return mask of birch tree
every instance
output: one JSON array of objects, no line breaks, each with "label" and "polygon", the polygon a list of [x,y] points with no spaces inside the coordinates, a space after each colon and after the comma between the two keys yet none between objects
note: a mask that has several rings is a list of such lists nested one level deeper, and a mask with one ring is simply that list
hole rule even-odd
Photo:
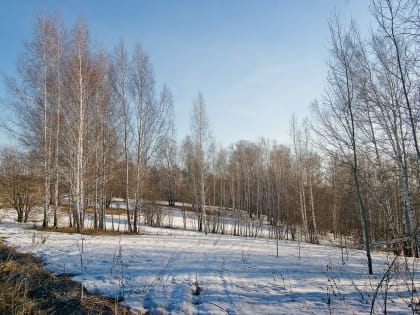
[{"label": "birch tree", "polygon": [[66,79],[65,83],[66,91],[65,117],[66,139],[69,151],[68,160],[71,169],[72,179],[71,187],[74,200],[72,200],[73,207],[73,217],[76,227],[79,232],[84,229],[84,221],[86,205],[86,180],[89,158],[94,152],[95,147],[92,142],[90,136],[95,126],[94,120],[95,98],[98,91],[97,87],[98,81],[98,73],[95,69],[96,60],[91,50],[88,30],[86,25],[79,21],[72,30],[70,54],[66,67]]},{"label": "birch tree", "polygon": [[50,182],[51,178],[50,167],[51,158],[50,151],[51,153],[50,128],[51,124],[49,115],[50,111],[48,99],[49,98],[48,89],[48,83],[49,65],[51,62],[51,54],[49,41],[51,40],[52,28],[51,23],[44,18],[40,18],[40,49],[42,64],[42,103],[43,109],[42,113],[43,137],[43,160],[44,182],[44,204],[43,227],[48,227],[48,216],[50,200]]},{"label": "birch tree", "polygon": [[320,128],[317,132],[325,142],[324,147],[326,150],[328,145],[336,149],[346,161],[352,172],[354,188],[361,222],[366,254],[368,262],[368,270],[369,274],[373,274],[372,265],[372,261],[370,251],[370,243],[369,224],[367,220],[367,211],[362,194],[359,173],[359,146],[355,115],[355,81],[354,62],[355,58],[353,48],[354,39],[357,35],[357,30],[352,23],[349,32],[344,32],[337,16],[330,23],[331,57],[329,62],[328,86],[322,108],[315,108],[315,113],[320,123]]},{"label": "birch tree", "polygon": [[209,124],[206,112],[206,105],[202,94],[199,92],[193,103],[193,107],[191,115],[191,131],[194,144],[195,160],[195,165],[197,173],[199,204],[201,212],[201,217],[199,227],[199,231],[204,231],[207,235],[207,225],[206,210],[205,206],[206,202],[205,189],[205,174],[206,170],[205,151],[207,143],[210,133]]},{"label": "birch tree", "polygon": [[10,107],[14,114],[15,120],[10,121],[6,127],[16,135],[22,145],[27,147],[28,151],[37,152],[43,171],[43,225],[45,228],[48,224],[49,208],[50,204],[51,162],[53,127],[52,121],[54,94],[53,96],[54,69],[56,64],[54,60],[54,22],[51,16],[43,14],[37,17],[34,27],[33,38],[25,44],[25,49],[20,58],[17,68],[18,78],[6,78],[6,84],[13,98]]},{"label": "birch tree", "polygon": [[[162,137],[162,140],[159,149],[158,160],[159,164],[162,169],[161,181],[163,190],[167,201],[169,206],[175,206],[176,195],[177,181],[178,166],[177,159],[178,154],[177,145],[175,137],[175,128],[174,123],[172,119],[168,120],[168,131],[167,135]],[[165,94],[168,93],[168,95],[162,95],[161,98],[166,98],[172,109],[173,103],[172,96],[170,92],[171,91],[161,92]],[[170,115],[173,116],[172,112]]]},{"label": "birch tree", "polygon": [[291,133],[293,141],[293,145],[295,158],[295,162],[298,181],[299,201],[299,205],[302,223],[303,230],[303,234],[305,241],[309,240],[308,222],[307,218],[306,201],[306,197],[304,181],[303,170],[304,165],[303,162],[304,157],[303,155],[304,153],[302,132],[297,125],[297,119],[294,115],[291,122]]},{"label": "birch tree", "polygon": [[67,44],[66,34],[61,21],[61,16],[57,14],[54,22],[52,47],[53,61],[53,83],[52,81],[53,90],[52,97],[53,111],[55,119],[54,126],[55,134],[53,135],[54,143],[54,159],[52,168],[53,172],[52,178],[54,182],[53,193],[54,210],[53,219],[53,225],[56,229],[58,226],[58,219],[57,215],[59,200],[60,167],[61,167],[59,158],[62,150],[60,138],[61,136],[61,122],[63,94],[63,66],[65,57],[64,50]]},{"label": "birch tree", "polygon": [[393,151],[392,155],[398,167],[399,172],[401,203],[401,216],[405,235],[411,235],[411,247],[413,255],[418,256],[418,229],[415,208],[413,202],[410,165],[410,150],[415,152],[416,175],[418,183],[420,181],[419,168],[420,159],[417,133],[419,121],[420,107],[415,105],[418,94],[418,75],[419,63],[418,54],[419,32],[419,14],[417,1],[375,1],[371,5],[372,12],[378,27],[377,33],[372,36],[372,43],[378,71],[376,75],[377,89],[382,92],[373,95],[379,109],[377,113],[385,134],[388,138]]},{"label": "birch tree", "polygon": [[129,200],[130,194],[129,174],[130,164],[130,145],[129,147],[131,121],[130,120],[131,113],[130,108],[130,102],[128,98],[128,90],[130,83],[129,61],[127,52],[123,41],[121,40],[114,50],[110,72],[113,97],[122,128],[122,133],[123,151],[125,167],[124,175],[125,181],[125,197],[127,216],[127,221],[129,232],[133,229],[131,228],[130,205]]},{"label": "birch tree", "polygon": [[371,6],[371,10],[378,26],[378,35],[383,37],[383,43],[389,49],[387,53],[391,58],[390,68],[400,87],[402,96],[401,100],[403,104],[405,118],[411,130],[411,135],[418,162],[420,159],[420,153],[417,134],[419,111],[419,107],[415,105],[415,100],[414,96],[418,93],[418,69],[419,71],[418,61],[420,28],[419,23],[420,15],[418,7],[418,0],[373,0]]},{"label": "birch tree", "polygon": [[172,95],[168,87],[164,84],[158,98],[155,94],[155,82],[151,63],[149,57],[143,49],[141,45],[137,43],[134,49],[131,65],[131,92],[133,103],[133,113],[135,118],[133,130],[133,134],[135,146],[135,158],[134,162],[136,170],[135,181],[134,206],[133,221],[133,232],[137,232],[140,215],[143,185],[150,165],[155,161],[156,155],[163,140],[169,133],[173,112],[173,106]]}]

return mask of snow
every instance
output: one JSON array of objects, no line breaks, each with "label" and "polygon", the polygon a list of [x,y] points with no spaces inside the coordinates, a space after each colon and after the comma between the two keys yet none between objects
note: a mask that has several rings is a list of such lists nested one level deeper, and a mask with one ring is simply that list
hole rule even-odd
[{"label": "snow", "polygon": [[[153,314],[342,314],[369,313],[373,294],[377,285],[395,257],[375,251],[373,257],[375,275],[368,276],[364,251],[348,250],[342,252],[340,248],[287,241],[279,241],[279,258],[276,257],[276,241],[265,238],[250,238],[211,234],[205,235],[191,230],[142,227],[143,235],[103,236],[86,236],[31,230],[32,224],[19,224],[14,221],[14,211],[1,210],[0,236],[10,245],[22,252],[29,252],[43,259],[47,268],[55,273],[70,273],[89,290],[113,297],[124,297],[123,303],[138,311]],[[375,306],[376,313],[383,313],[385,288],[389,289],[386,308],[389,314],[408,314],[412,312],[410,306],[412,298],[409,291],[413,285],[420,287],[419,260],[399,257],[395,265],[397,272],[391,272],[388,286],[382,285]],[[175,217],[172,222],[174,226],[182,225],[182,220],[174,209]],[[404,268],[407,263],[413,273],[407,273]],[[125,221],[120,218],[121,230]],[[197,285],[201,290],[197,295]]]}]

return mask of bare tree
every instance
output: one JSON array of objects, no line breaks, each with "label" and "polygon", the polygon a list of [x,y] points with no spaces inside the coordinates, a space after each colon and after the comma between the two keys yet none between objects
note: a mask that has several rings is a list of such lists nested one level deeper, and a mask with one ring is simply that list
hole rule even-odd
[{"label": "bare tree", "polygon": [[129,144],[130,128],[131,124],[130,119],[130,103],[128,99],[129,78],[129,62],[127,52],[123,41],[121,40],[116,48],[114,48],[114,53],[111,68],[111,82],[113,94],[113,98],[119,115],[122,127],[123,147],[125,167],[124,178],[125,176],[125,194],[127,217],[127,222],[129,231],[132,231],[130,218],[129,187],[130,187],[129,180],[130,159]]},{"label": "bare tree", "polygon": [[[176,198],[177,178],[178,169],[177,160],[177,145],[175,137],[175,128],[173,124],[173,121],[169,121],[169,125],[168,134],[162,138],[161,144],[159,150],[159,161],[158,161],[162,169],[161,181],[162,183],[164,193],[169,206],[174,206]],[[172,104],[172,97],[168,94],[168,100],[166,100]]]},{"label": "bare tree", "polygon": [[133,225],[133,231],[137,232],[138,221],[140,214],[143,185],[150,165],[154,160],[164,138],[167,136],[170,129],[173,112],[173,104],[172,95],[168,87],[164,85],[157,99],[155,95],[155,86],[154,77],[151,64],[148,56],[139,43],[135,46],[131,66],[131,92],[134,106],[133,113],[135,117],[135,121],[133,129],[135,148],[135,162],[136,172],[135,183]]},{"label": "bare tree", "polygon": [[52,27],[51,23],[44,18],[40,18],[40,36],[39,41],[41,53],[42,67],[42,94],[43,118],[42,122],[43,128],[43,153],[44,175],[44,206],[43,227],[47,227],[48,223],[48,215],[50,200],[50,182],[51,178],[50,169],[50,160],[51,144],[50,137],[51,133],[49,132],[50,122],[48,95],[48,80],[49,64],[51,61],[51,54],[48,41],[51,39]]},{"label": "bare tree", "polygon": [[318,234],[317,221],[315,212],[314,183],[317,174],[321,168],[320,158],[315,152],[311,150],[311,140],[309,132],[309,122],[306,120],[303,127],[304,147],[304,168],[308,192],[310,213],[311,213],[312,225],[311,242],[318,243]]},{"label": "bare tree", "polygon": [[20,142],[30,151],[38,153],[39,163],[43,165],[43,226],[47,227],[51,194],[50,190],[51,176],[53,130],[54,126],[53,117],[55,109],[55,84],[57,80],[55,73],[57,65],[55,52],[56,46],[55,22],[51,16],[44,14],[38,17],[35,24],[33,38],[26,43],[24,51],[17,66],[18,79],[7,78],[6,83],[13,98],[10,107],[14,114],[15,120],[10,122],[7,127],[17,135]]},{"label": "bare tree", "polygon": [[[147,115],[152,107],[154,99],[154,79],[148,55],[144,51],[138,42],[135,47],[131,68],[132,68],[131,80],[132,84],[132,97],[134,101],[135,110],[133,110],[135,118],[134,136],[135,142],[135,160],[136,174],[135,181],[134,204],[134,219],[135,223],[140,212],[142,193],[142,179],[145,175],[146,167],[145,162],[146,152],[148,143],[146,137],[147,129]],[[128,221],[130,233],[131,229],[130,221]],[[135,228],[135,232],[137,232],[136,227]]]},{"label": "bare tree", "polygon": [[[192,203],[192,208],[196,210],[198,204],[197,195],[198,197],[197,188],[197,181],[196,170],[194,160],[194,146],[193,141],[190,136],[186,136],[181,145],[181,156],[182,166],[184,171],[183,178],[183,186],[184,196],[183,200]],[[185,223],[184,226],[185,229]]]},{"label": "bare tree", "polygon": [[109,89],[110,85],[110,81],[108,73],[109,68],[107,55],[103,52],[97,55],[94,62],[94,70],[95,83],[92,87],[95,89],[94,96],[92,100],[92,104],[94,108],[93,113],[93,117],[94,128],[91,133],[90,140],[94,149],[94,153],[93,164],[90,168],[92,174],[90,179],[94,181],[93,203],[94,213],[94,229],[98,229],[104,230],[106,226],[105,221],[106,197],[107,193],[108,171],[110,159],[110,153],[116,145],[115,135],[116,131],[115,124],[115,115],[111,100]]},{"label": "bare tree", "polygon": [[305,241],[309,240],[308,222],[307,217],[306,202],[306,198],[304,180],[303,172],[304,162],[304,148],[302,132],[297,125],[297,120],[296,116],[292,116],[291,127],[291,132],[293,140],[293,145],[295,157],[296,165],[296,169],[298,180],[299,200],[299,204],[302,222],[303,234]]},{"label": "bare tree", "polygon": [[198,182],[199,192],[198,190],[199,198],[199,203],[201,211],[201,217],[199,230],[204,231],[207,235],[207,228],[205,202],[206,199],[205,194],[205,174],[206,170],[205,151],[210,132],[208,119],[206,112],[206,104],[200,91],[197,97],[194,101],[191,116],[191,126],[192,138],[194,142],[195,152],[195,166],[197,170]]},{"label": "bare tree", "polygon": [[27,222],[29,214],[32,209],[32,207],[37,201],[38,197],[36,192],[40,183],[41,184],[39,175],[35,166],[27,155],[10,148],[6,148],[2,150],[0,160],[0,183],[3,188],[3,193],[7,202],[11,204],[16,211],[18,222]]},{"label": "bare tree", "polygon": [[78,109],[76,119],[76,158],[76,180],[75,185],[76,208],[77,213],[76,218],[76,224],[79,231],[83,229],[84,225],[85,195],[85,150],[85,144],[87,128],[87,101],[86,92],[87,94],[86,80],[89,54],[88,47],[88,32],[86,26],[81,25],[77,25],[73,31],[74,51],[75,55],[74,57],[76,94],[75,97],[76,105],[78,105]]},{"label": "bare tree", "polygon": [[84,222],[87,196],[86,191],[87,191],[89,162],[97,147],[95,143],[94,131],[95,127],[95,118],[99,89],[101,73],[100,68],[100,58],[94,54],[91,48],[87,26],[79,21],[72,30],[71,45],[69,49],[69,56],[66,65],[65,83],[66,95],[64,112],[65,142],[68,149],[68,164],[71,170],[71,177],[72,197],[73,219],[78,231],[84,230]]},{"label": "bare tree", "polygon": [[416,158],[417,170],[416,174],[418,182],[420,179],[418,167],[420,159],[417,137],[419,106],[414,106],[418,89],[416,82],[418,83],[418,26],[412,30],[412,21],[418,19],[418,1],[390,1],[372,1],[372,11],[379,29],[372,37],[372,46],[377,64],[376,81],[371,85],[377,93],[371,93],[371,98],[375,100],[379,110],[376,113],[382,129],[388,139],[393,152],[392,156],[398,167],[399,173],[401,203],[401,216],[404,234],[411,234],[411,247],[413,255],[418,256],[418,229],[415,208],[413,204],[412,190],[410,182],[410,151],[414,150]]},{"label": "bare tree", "polygon": [[354,52],[352,49],[357,32],[356,27],[352,24],[348,33],[344,32],[337,16],[330,22],[331,56],[329,63],[328,88],[323,106],[324,109],[319,108],[315,108],[315,112],[322,128],[318,132],[327,145],[329,144],[340,152],[341,156],[345,158],[352,172],[355,192],[361,221],[367,259],[368,259],[368,268],[369,274],[372,274],[372,261],[370,251],[370,240],[369,227],[367,219],[367,211],[362,194],[359,173],[359,160],[358,155],[359,151],[355,115],[355,97]]},{"label": "bare tree", "polygon": [[[391,55],[392,61],[389,65],[398,81],[402,91],[404,105],[411,130],[411,134],[418,161],[420,160],[420,153],[417,136],[418,119],[419,111],[418,107],[414,106],[415,100],[414,96],[418,93],[418,86],[416,86],[416,80],[418,81],[416,70],[418,70],[418,47],[419,27],[418,23],[419,17],[418,0],[372,0],[371,9],[380,31],[379,35],[385,35],[383,43],[393,50],[387,53]],[[417,19],[417,25],[414,23]]]},{"label": "bare tree", "polygon": [[55,131],[54,138],[54,160],[52,168],[53,172],[54,187],[53,190],[54,212],[53,226],[58,228],[58,220],[57,215],[59,200],[60,167],[59,159],[62,148],[60,146],[61,128],[60,130],[61,120],[61,111],[63,95],[63,75],[62,66],[64,62],[64,51],[66,44],[66,35],[61,23],[61,16],[57,13],[55,20],[53,31],[52,46],[53,58],[52,82],[53,89],[51,101],[55,118],[54,127]]}]

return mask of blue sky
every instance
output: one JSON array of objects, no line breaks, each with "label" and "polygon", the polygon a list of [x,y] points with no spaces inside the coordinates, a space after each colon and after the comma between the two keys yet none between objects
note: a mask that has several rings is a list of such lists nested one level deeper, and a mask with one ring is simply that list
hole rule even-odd
[{"label": "blue sky", "polygon": [[[289,143],[289,121],[294,112],[301,118],[310,114],[309,104],[321,95],[326,77],[325,60],[328,54],[328,18],[336,9],[345,21],[353,16],[366,34],[369,27],[369,0],[169,0],[94,1],[80,0],[45,1],[3,0],[0,4],[0,72],[9,75],[14,75],[19,54],[23,52],[23,41],[30,39],[36,15],[44,11],[53,13],[58,10],[62,15],[66,26],[70,26],[80,17],[84,18],[89,26],[92,38],[98,45],[110,50],[122,37],[130,48],[138,39],[151,58],[157,84],[167,83],[174,95],[177,135],[180,140],[190,132],[190,114],[193,100],[200,90],[205,98],[212,132],[218,142],[227,145],[241,139],[254,140],[261,136],[283,143]],[[0,144],[11,143],[7,135],[0,130]],[[8,97],[2,81],[0,87],[0,101]]]}]

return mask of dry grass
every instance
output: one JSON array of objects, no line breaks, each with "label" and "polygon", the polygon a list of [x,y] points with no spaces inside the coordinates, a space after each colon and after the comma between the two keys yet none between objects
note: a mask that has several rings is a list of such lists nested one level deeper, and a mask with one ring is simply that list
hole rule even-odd
[{"label": "dry grass", "polygon": [[[226,210],[222,213],[219,208],[220,207],[216,207],[216,210],[213,209],[213,207],[206,207],[206,215],[216,216],[218,215],[223,216],[229,216],[229,214],[230,210],[226,211]],[[185,205],[183,206],[181,205],[177,205],[171,206],[163,205],[163,207],[171,209],[172,208],[179,209],[177,210],[182,210],[188,212],[197,213],[200,211],[196,209],[189,205]]]},{"label": "dry grass", "polygon": [[[105,210],[107,215],[118,215],[125,216],[127,215],[127,211],[125,209],[117,208],[106,208]],[[94,209],[91,207],[87,207],[85,211],[87,213],[93,215],[94,213]]]},{"label": "dry grass", "polygon": [[84,291],[83,297],[85,298],[81,299],[81,285],[71,280],[69,275],[55,276],[43,268],[42,262],[38,259],[28,254],[23,254],[17,253],[13,248],[6,246],[0,239],[0,314],[116,314],[133,314],[126,308],[119,305],[112,299],[106,298],[95,294],[91,294]]},{"label": "dry grass", "polygon": [[[128,212],[124,209],[118,208],[106,208],[106,214],[109,215],[126,215],[127,213]],[[63,204],[58,206],[58,210],[62,212],[67,213],[70,211],[69,206],[70,205],[63,205]],[[88,207],[85,209],[85,213],[93,215],[94,213],[94,208],[92,207]]]},{"label": "dry grass", "polygon": [[1,202],[0,200],[0,209],[7,208],[13,208],[13,205],[11,203],[7,202]]},{"label": "dry grass", "polygon": [[[134,234],[127,231],[106,230],[90,229],[83,229],[81,233],[79,234],[86,235],[90,235],[94,236],[98,235],[100,236],[105,235],[109,236],[128,235],[132,235]],[[79,233],[75,227],[57,227],[59,228],[49,227],[46,228],[42,227],[36,227],[35,229],[39,231],[51,232],[64,233]],[[136,233],[136,235],[140,235],[143,233]]]},{"label": "dry grass", "polygon": [[169,209],[173,208],[189,212],[194,212],[195,214],[196,210],[194,209],[193,209],[191,205],[183,205],[185,206],[179,205],[169,206],[166,204],[167,205],[162,205],[162,207],[169,208]]}]

